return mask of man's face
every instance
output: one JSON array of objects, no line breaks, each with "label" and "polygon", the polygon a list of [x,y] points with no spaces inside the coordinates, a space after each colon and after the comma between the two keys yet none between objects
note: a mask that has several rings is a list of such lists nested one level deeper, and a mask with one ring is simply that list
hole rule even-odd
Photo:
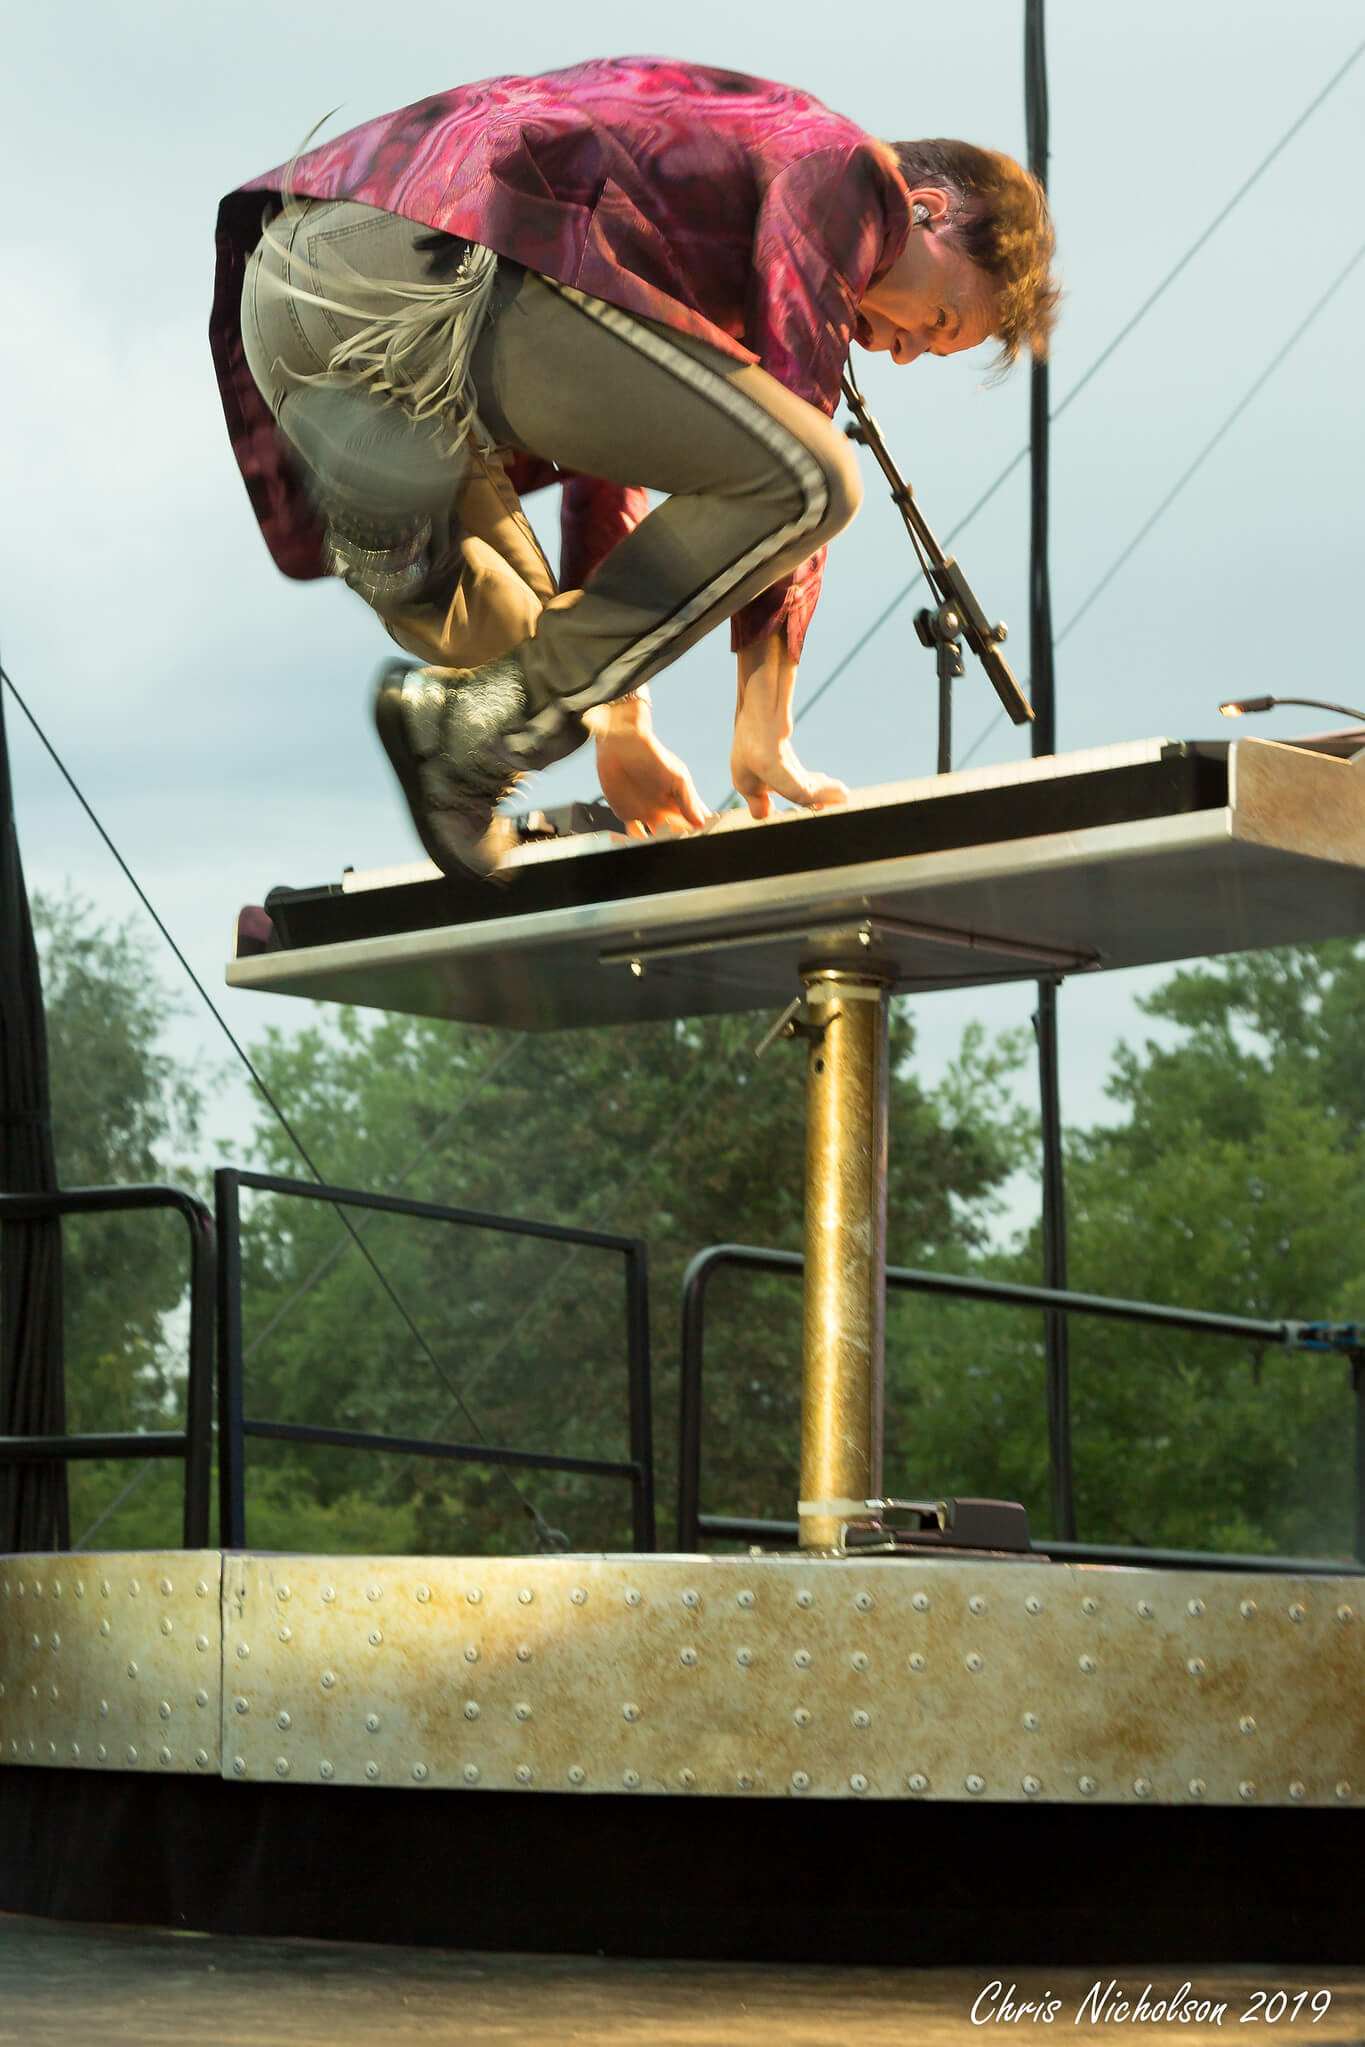
[{"label": "man's face", "polygon": [[979,346],[991,336],[996,322],[997,296],[993,283],[942,230],[950,210],[950,196],[934,187],[911,191],[911,204],[925,207],[929,218],[912,230],[903,252],[887,274],[865,293],[858,310],[856,338],[867,350],[889,352],[897,365],[910,363],[927,353],[944,356]]}]

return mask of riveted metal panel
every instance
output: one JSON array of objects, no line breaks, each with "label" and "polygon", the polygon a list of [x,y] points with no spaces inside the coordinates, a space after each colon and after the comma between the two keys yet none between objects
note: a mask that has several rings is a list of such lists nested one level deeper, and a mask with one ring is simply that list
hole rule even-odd
[{"label": "riveted metal panel", "polygon": [[220,1762],[221,1636],[221,1558],[217,1551],[0,1556],[0,1763],[193,1774],[217,1772]]},{"label": "riveted metal panel", "polygon": [[1360,1581],[948,1560],[694,1557],[419,1559],[227,1558],[225,1563],[223,1771],[240,1779],[617,1793],[1080,1802],[1351,1804],[1365,1795],[1365,1647]]}]

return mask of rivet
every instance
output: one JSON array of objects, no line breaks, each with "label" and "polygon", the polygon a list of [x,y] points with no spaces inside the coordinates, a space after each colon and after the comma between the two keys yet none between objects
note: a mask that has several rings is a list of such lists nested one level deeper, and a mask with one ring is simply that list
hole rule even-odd
[{"label": "rivet", "polygon": [[1078,1789],[1083,1796],[1090,1796],[1094,1794],[1097,1788],[1096,1780],[1091,1775],[1081,1775],[1077,1781]]},{"label": "rivet", "polygon": [[1206,1666],[1204,1660],[1200,1658],[1189,1658],[1186,1667],[1189,1674],[1194,1677],[1201,1677],[1205,1674]]},{"label": "rivet", "polygon": [[[55,1760],[57,1754],[57,1750],[55,1742],[49,1741],[48,1746],[48,1754],[51,1759]],[[169,1749],[162,1752],[168,1761],[169,1759]]]},{"label": "rivet", "polygon": [[569,1767],[567,1774],[567,1779],[570,1784],[577,1786],[584,1782],[586,1773],[581,1765],[576,1764]]},{"label": "rivet", "polygon": [[244,1696],[238,1696],[234,1702],[234,1709],[238,1715],[245,1715],[249,1710],[249,1700]]},{"label": "rivet", "polygon": [[104,1718],[109,1716],[109,1705],[107,1699],[101,1699],[99,1703],[98,1712],[99,1717]]},{"label": "rivet", "polygon": [[1190,1599],[1187,1603],[1187,1613],[1194,1618],[1200,1618],[1205,1613],[1205,1602],[1198,1597]]},{"label": "rivet", "polygon": [[1136,1604],[1136,1610],[1140,1618],[1149,1619],[1153,1617],[1154,1609],[1151,1601],[1144,1598],[1138,1600]]},{"label": "rivet", "polygon": [[1042,1600],[1035,1594],[1030,1594],[1025,1601],[1025,1611],[1033,1617],[1042,1612]]},{"label": "rivet", "polygon": [[138,1748],[134,1745],[129,1745],[126,1752],[126,1758],[129,1763],[135,1763],[138,1759]]},{"label": "rivet", "polygon": [[[622,1707],[622,1717],[629,1722],[637,1721],[640,1716],[640,1710],[637,1704],[628,1701]],[[526,1712],[529,1714],[529,1707]]]},{"label": "rivet", "polygon": [[523,1785],[531,1784],[533,1777],[532,1767],[527,1764],[522,1763],[517,1766],[514,1773],[516,1783]]},{"label": "rivet", "polygon": [[869,1659],[865,1651],[855,1651],[852,1655],[850,1660],[852,1668],[856,1671],[862,1672],[867,1670],[869,1663]]},{"label": "rivet", "polygon": [[690,1768],[685,1767],[678,1772],[678,1781],[683,1788],[691,1788],[695,1783],[695,1772]]},{"label": "rivet", "polygon": [[[207,1597],[209,1588],[206,1580],[201,1579],[196,1583],[195,1590],[196,1596],[202,1598]],[[83,1594],[83,1587],[78,1587],[78,1597]]]},{"label": "rivet", "polygon": [[470,1700],[464,1704],[463,1712],[466,1719],[472,1721],[479,1717],[480,1707],[476,1701]]},{"label": "rivet", "polygon": [[927,1660],[922,1652],[913,1652],[908,1659],[908,1667],[912,1672],[921,1673],[927,1666]]},{"label": "rivet", "polygon": [[977,1773],[971,1772],[965,1779],[965,1787],[970,1794],[977,1795],[985,1789],[985,1779]]},{"label": "rivet", "polygon": [[331,1603],[335,1601],[336,1595],[335,1585],[329,1584],[323,1587],[321,1594],[322,1603]]},{"label": "rivet", "polygon": [[[523,1723],[529,1720],[532,1716],[533,1709],[529,1703],[523,1701],[516,1704],[514,1708],[514,1716],[516,1720]],[[628,1709],[625,1716],[629,1718],[638,1716],[638,1708],[633,1716]]]},{"label": "rivet", "polygon": [[382,1597],[382,1587],[376,1584],[372,1584],[367,1589],[366,1596],[368,1601],[372,1603],[378,1602]]},{"label": "rivet", "polygon": [[236,1649],[236,1654],[239,1660],[247,1660],[250,1655],[250,1647],[248,1643],[244,1642],[238,1642]]},{"label": "rivet", "polygon": [[[54,1632],[50,1639],[50,1647],[53,1653],[60,1652],[61,1640],[59,1633]],[[169,1632],[169,1624],[163,1622],[163,1629]]]},{"label": "rivet", "polygon": [[1021,1781],[1021,1787],[1027,1796],[1036,1797],[1041,1791],[1041,1780],[1036,1776],[1031,1774],[1023,1777]]},{"label": "rivet", "polygon": [[850,1788],[854,1793],[860,1795],[866,1792],[868,1788],[868,1779],[862,1772],[854,1772],[849,1779]]},{"label": "rivet", "polygon": [[277,1588],[276,1595],[277,1600],[281,1602],[287,1602],[291,1597],[291,1590],[287,1584],[282,1584]]},{"label": "rivet", "polygon": [[53,1684],[50,1688],[49,1695],[52,1701],[56,1703],[59,1697],[59,1690],[57,1685]]},{"label": "rivet", "polygon": [[195,1698],[196,1705],[202,1709],[207,1707],[209,1702],[209,1695],[207,1691],[202,1688],[196,1691]]},{"label": "rivet", "polygon": [[870,1592],[862,1591],[856,1595],[853,1603],[857,1611],[865,1613],[872,1610],[875,1604],[874,1596]]},{"label": "rivet", "polygon": [[365,1764],[365,1775],[368,1781],[376,1781],[380,1774],[380,1767],[377,1761],[371,1760]]},{"label": "rivet", "polygon": [[810,1608],[813,1604],[814,1595],[809,1589],[803,1588],[797,1592],[795,1602],[798,1608],[805,1610]]},{"label": "rivet", "polygon": [[1138,1777],[1133,1782],[1133,1791],[1135,1796],[1140,1799],[1145,1799],[1150,1796],[1152,1787],[1150,1780],[1144,1777]]},{"label": "rivet", "polygon": [[292,1724],[292,1717],[286,1709],[278,1715],[276,1725],[282,1731],[288,1731]]},{"label": "rivet", "polygon": [[[107,1599],[111,1596],[111,1585],[109,1580],[106,1578],[101,1580],[100,1590],[101,1596]],[[18,1588],[21,1596],[25,1590],[21,1581]]]},{"label": "rivet", "polygon": [[466,1594],[466,1602],[472,1605],[477,1605],[481,1603],[483,1596],[481,1588],[477,1587],[471,1587]]},{"label": "rivet", "polygon": [[365,1721],[366,1730],[371,1733],[377,1732],[381,1726],[380,1715],[372,1712],[366,1716]]},{"label": "rivet", "polygon": [[[140,1594],[141,1586],[140,1580],[135,1577],[130,1579],[128,1588],[130,1597],[136,1597]],[[35,1591],[41,1592],[41,1585],[35,1585]]]},{"label": "rivet", "polygon": [[164,1721],[168,1721],[171,1717],[171,1707],[169,1701],[161,1700],[159,1707],[159,1717]]},{"label": "rivet", "polygon": [[197,1766],[202,1769],[209,1766],[210,1759],[208,1751],[202,1748],[195,1751],[195,1761]]},{"label": "rivet", "polygon": [[929,1611],[931,1606],[931,1601],[928,1594],[921,1591],[913,1594],[911,1603],[914,1610],[921,1613]]},{"label": "rivet", "polygon": [[1207,1788],[1205,1779],[1196,1777],[1190,1779],[1187,1787],[1190,1797],[1197,1800],[1203,1798]]},{"label": "rivet", "polygon": [[412,1765],[412,1775],[415,1781],[421,1782],[426,1780],[428,1773],[428,1767],[423,1763],[419,1762]]},{"label": "rivet", "polygon": [[206,1653],[210,1647],[209,1639],[206,1635],[202,1633],[196,1636],[196,1650],[201,1653]]},{"label": "rivet", "polygon": [[107,1638],[111,1635],[111,1624],[107,1618],[101,1620],[99,1624],[99,1631],[100,1635]]},{"label": "rivet", "polygon": [[519,1645],[516,1651],[517,1660],[523,1663],[527,1663],[533,1659],[533,1651],[530,1645],[524,1643]]},{"label": "rivet", "polygon": [[320,1682],[323,1689],[328,1690],[332,1689],[336,1683],[336,1677],[334,1672],[326,1669],[321,1675]]},{"label": "rivet", "polygon": [[1295,1780],[1288,1786],[1288,1794],[1290,1799],[1295,1802],[1301,1802],[1306,1794],[1306,1785],[1300,1780]]},{"label": "rivet", "polygon": [[641,1604],[641,1593],[633,1587],[627,1589],[624,1596],[627,1606],[634,1608]]},{"label": "rivet", "polygon": [[977,1616],[985,1614],[988,1609],[988,1604],[986,1599],[980,1595],[973,1595],[969,1600],[968,1604],[969,1612]]},{"label": "rivet", "polygon": [[417,1602],[424,1605],[430,1601],[431,1593],[429,1586],[424,1583],[420,1583],[416,1586],[414,1595]]},{"label": "rivet", "polygon": [[683,1665],[690,1668],[695,1666],[698,1660],[697,1653],[693,1648],[687,1647],[680,1652],[680,1660]]},{"label": "rivet", "polygon": [[1093,1595],[1086,1595],[1081,1602],[1081,1609],[1084,1614],[1092,1616],[1099,1611],[1099,1600]]},{"label": "rivet", "polygon": [[278,1631],[278,1639],[283,1643],[287,1643],[292,1640],[292,1628],[287,1624],[280,1627]]},{"label": "rivet", "polygon": [[246,1762],[244,1757],[238,1755],[233,1758],[232,1768],[235,1775],[242,1776],[246,1774]]},{"label": "rivet", "polygon": [[376,1647],[381,1646],[384,1638],[381,1630],[376,1628],[369,1631],[368,1640],[370,1645]]},{"label": "rivet", "polygon": [[736,1653],[736,1664],[746,1668],[752,1664],[753,1658],[752,1651],[747,1648],[741,1648]]},{"label": "rivet", "polygon": [[929,1780],[923,1772],[916,1771],[909,1774],[907,1778],[907,1787],[912,1793],[921,1794],[929,1788]]},{"label": "rivet", "polygon": [[1335,1795],[1339,1801],[1345,1802],[1350,1800],[1352,1793],[1350,1782],[1346,1780],[1339,1780],[1335,1787]]},{"label": "rivet", "polygon": [[800,1649],[794,1653],[793,1660],[795,1667],[802,1669],[809,1668],[812,1660],[811,1652],[805,1649]]},{"label": "rivet", "polygon": [[851,1717],[853,1727],[860,1729],[865,1729],[870,1726],[870,1713],[865,1709],[859,1708],[854,1711]]},{"label": "rivet", "polygon": [[622,1781],[625,1788],[630,1789],[638,1788],[640,1781],[639,1773],[631,1767],[623,1772]]},{"label": "rivet", "polygon": [[681,1595],[681,1604],[688,1609],[695,1609],[699,1604],[699,1594],[693,1589],[688,1588]]},{"label": "rivet", "polygon": [[1303,1604],[1296,1602],[1289,1607],[1288,1611],[1290,1620],[1295,1623],[1300,1623],[1306,1618],[1306,1610]]},{"label": "rivet", "polygon": [[38,1650],[41,1645],[40,1636],[35,1632],[31,1637],[31,1645],[34,1650]]},{"label": "rivet", "polygon": [[584,1588],[577,1586],[571,1589],[570,1598],[572,1603],[577,1606],[585,1605],[588,1595]]},{"label": "rivet", "polygon": [[755,1596],[752,1591],[746,1589],[739,1592],[736,1597],[736,1603],[740,1608],[749,1609],[755,1605]]},{"label": "rivet", "polygon": [[85,1585],[84,1580],[80,1579],[75,1581],[74,1591],[76,1599],[81,1600],[85,1598]]},{"label": "rivet", "polygon": [[462,1773],[465,1782],[471,1784],[477,1783],[480,1774],[478,1766],[471,1763],[464,1766]]},{"label": "rivet", "polygon": [[810,1777],[805,1771],[797,1770],[792,1773],[790,1780],[793,1790],[803,1791],[809,1787]]},{"label": "rivet", "polygon": [[130,1679],[136,1679],[138,1672],[138,1666],[136,1661],[130,1661],[127,1667],[127,1674]]},{"label": "rivet", "polygon": [[1078,1667],[1083,1674],[1093,1674],[1096,1668],[1096,1661],[1094,1657],[1088,1654],[1084,1654],[1078,1660]]},{"label": "rivet", "polygon": [[810,1724],[812,1716],[810,1710],[804,1707],[797,1708],[793,1715],[794,1724],[803,1728]]},{"label": "rivet", "polygon": [[283,1778],[290,1774],[290,1762],[285,1756],[278,1756],[275,1760],[274,1767],[276,1776]]},{"label": "rivet", "polygon": [[1248,1736],[1256,1733],[1256,1722],[1252,1716],[1243,1716],[1239,1722],[1239,1730],[1243,1735]]},{"label": "rivet", "polygon": [[169,1637],[173,1633],[174,1623],[171,1617],[167,1616],[162,1618],[160,1625],[160,1630],[163,1636]]},{"label": "rivet", "polygon": [[469,1644],[464,1651],[464,1659],[471,1664],[476,1663],[480,1660],[480,1650],[477,1644]]},{"label": "rivet", "polygon": [[533,1589],[529,1587],[523,1587],[518,1592],[518,1602],[524,1606],[533,1603],[535,1595]]},{"label": "rivet", "polygon": [[984,1666],[984,1660],[979,1652],[973,1651],[968,1654],[964,1660],[966,1669],[973,1674],[978,1673]]},{"label": "rivet", "polygon": [[1034,1711],[1026,1711],[1022,1717],[1022,1724],[1027,1731],[1036,1732],[1040,1725],[1039,1715]]},{"label": "rivet", "polygon": [[1240,1780],[1238,1787],[1239,1797],[1246,1801],[1252,1800],[1256,1794],[1256,1786],[1253,1780]]},{"label": "rivet", "polygon": [[736,1785],[739,1790],[744,1791],[752,1789],[754,1784],[754,1777],[748,1772],[739,1772],[736,1777]]},{"label": "rivet", "polygon": [[1349,1624],[1354,1618],[1353,1608],[1346,1604],[1342,1604],[1336,1610],[1335,1615],[1336,1621],[1340,1624]]}]

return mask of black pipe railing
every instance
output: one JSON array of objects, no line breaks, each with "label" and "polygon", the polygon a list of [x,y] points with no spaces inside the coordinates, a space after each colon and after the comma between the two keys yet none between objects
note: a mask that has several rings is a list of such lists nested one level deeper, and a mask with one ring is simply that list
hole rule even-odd
[{"label": "black pipe railing", "polygon": [[110,1460],[181,1458],[185,1465],[183,1543],[190,1550],[209,1545],[216,1254],[213,1218],[205,1205],[181,1189],[154,1184],[117,1188],[77,1189],[45,1193],[0,1195],[0,1223],[57,1218],[80,1214],[171,1209],[183,1215],[189,1230],[189,1325],[185,1428],[175,1431],[66,1434],[61,1436],[0,1436],[0,1463],[13,1464],[67,1459]]},{"label": "black pipe railing", "polygon": [[[260,1173],[224,1169],[214,1174],[219,1253],[218,1306],[220,1540],[224,1548],[245,1548],[244,1444],[249,1437],[587,1475],[630,1482],[634,1549],[647,1552],[656,1548],[646,1247],[642,1240]],[[622,1461],[577,1457],[477,1442],[469,1443],[337,1429],[244,1415],[240,1193],[242,1188],[327,1203],[337,1208],[359,1208],[610,1251],[625,1259],[629,1458]]]},{"label": "black pipe railing", "polygon": [[[1100,1318],[1294,1348],[1328,1349],[1350,1361],[1355,1409],[1355,1471],[1354,1538],[1357,1558],[1365,1558],[1365,1350],[1353,1344],[1330,1344],[1312,1334],[1325,1326],[1292,1320],[1270,1321],[1186,1308],[908,1268],[887,1267],[887,1289]],[[798,1540],[798,1523],[700,1514],[700,1483],[705,1295],[712,1275],[724,1266],[775,1271],[795,1277],[804,1271],[803,1254],[735,1244],[719,1244],[703,1250],[690,1262],[683,1279],[677,1548],[684,1553],[698,1549],[703,1534],[714,1538],[773,1543]],[[1321,1560],[1232,1557],[1220,1553],[1131,1550],[1066,1541],[1048,1542],[1047,1554],[1075,1561],[1144,1561],[1202,1567],[1321,1570],[1341,1567]],[[1069,1503],[1075,1498],[1069,1461],[1051,1472],[1053,1499]]]}]

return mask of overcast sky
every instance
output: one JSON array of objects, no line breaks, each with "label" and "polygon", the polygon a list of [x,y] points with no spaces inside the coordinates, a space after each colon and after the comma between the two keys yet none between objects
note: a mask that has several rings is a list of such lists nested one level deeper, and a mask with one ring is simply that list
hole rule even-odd
[{"label": "overcast sky", "polygon": [[[349,0],[293,6],[77,2],[63,9],[25,8],[9,22],[0,92],[0,151],[8,155],[0,367],[7,486],[0,504],[0,654],[68,766],[239,1035],[307,1019],[304,1006],[220,988],[235,910],[277,883],[311,884],[418,855],[409,821],[368,719],[369,680],[390,645],[362,605],[338,584],[291,585],[272,568],[229,451],[206,344],[218,196],[286,156],[332,107],[331,132],[464,80],[649,49],[795,81],[881,135],[957,134],[1023,155],[1022,4],[1005,0],[838,10],[806,0],[660,5],[462,9],[415,0],[396,12]],[[1228,736],[1215,707],[1232,693],[1357,695],[1363,262],[1058,653],[1059,749],[1153,736]],[[1142,6],[1054,0],[1048,11],[1053,195],[1067,295],[1054,355],[1055,406],[1361,40],[1360,0],[1238,0],[1143,0]],[[1364,58],[1057,425],[1053,437],[1053,590],[1059,631],[1358,248]],[[1027,440],[1028,374],[986,387],[984,356],[904,368],[861,357],[863,387],[933,526],[945,536]],[[799,728],[802,757],[856,786],[929,771],[934,754],[934,662],[915,643],[905,603]],[[113,917],[135,908],[125,884],[8,702],[20,833],[31,888],[75,887]],[[865,509],[837,545],[801,675],[807,698],[911,572],[904,530],[870,465]],[[719,634],[655,684],[656,723],[714,801],[725,795],[734,670]],[[1110,1047],[1143,1028],[1131,1004],[1150,974],[1102,977],[1063,992],[1064,1114],[1078,1123],[1099,1114]],[[954,544],[987,610],[1013,623],[1016,667],[1026,668],[1027,471],[1023,466]],[[1027,1019],[1028,991],[929,998],[916,1006],[931,1077],[973,1014],[995,1028]],[[975,666],[958,689],[958,758],[993,720],[994,697]],[[546,800],[593,790],[590,754],[546,777]],[[999,722],[974,761],[1022,758],[1029,740]],[[218,1061],[222,1042],[196,1023],[176,1043]],[[1255,728],[1274,737],[1324,722],[1282,711]],[[536,522],[552,532],[556,506],[541,499]]]}]

